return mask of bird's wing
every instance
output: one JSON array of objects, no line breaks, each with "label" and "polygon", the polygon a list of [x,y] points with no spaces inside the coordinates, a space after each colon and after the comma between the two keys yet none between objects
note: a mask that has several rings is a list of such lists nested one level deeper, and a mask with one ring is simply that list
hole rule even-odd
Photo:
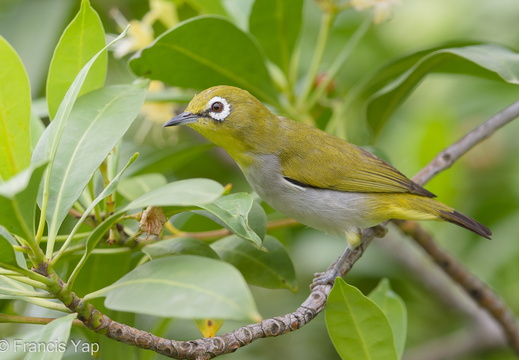
[{"label": "bird's wing", "polygon": [[[319,188],[350,192],[405,193],[410,193],[430,197],[436,196],[406,177],[392,166],[362,148],[337,138],[317,129],[309,127],[306,131],[291,131],[285,132],[285,144],[302,144],[295,149],[289,145],[284,147],[279,155],[283,176],[289,181],[299,186]],[[298,122],[296,126],[306,126]]]}]

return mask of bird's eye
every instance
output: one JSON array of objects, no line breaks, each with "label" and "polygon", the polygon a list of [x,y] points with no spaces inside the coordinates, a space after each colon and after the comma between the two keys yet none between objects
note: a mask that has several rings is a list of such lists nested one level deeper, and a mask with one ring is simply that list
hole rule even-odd
[{"label": "bird's eye", "polygon": [[219,113],[224,110],[224,105],[220,102],[214,102],[211,106],[211,110],[214,112]]},{"label": "bird's eye", "polygon": [[216,96],[211,99],[207,105],[207,112],[209,116],[213,119],[217,121],[223,121],[230,115],[231,111],[231,107],[227,100],[222,97]]}]

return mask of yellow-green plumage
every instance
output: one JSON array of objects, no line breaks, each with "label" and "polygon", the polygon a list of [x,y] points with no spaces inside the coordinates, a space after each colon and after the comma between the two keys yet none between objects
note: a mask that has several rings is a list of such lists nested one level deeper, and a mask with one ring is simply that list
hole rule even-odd
[{"label": "yellow-green plumage", "polygon": [[491,233],[485,226],[434,199],[434,195],[409,179],[393,167],[365,150],[315,128],[273,114],[259,101],[246,91],[231,86],[218,86],[206,90],[194,97],[184,113],[170,120],[165,126],[186,124],[229,153],[241,168],[250,184],[266,202],[279,211],[305,224],[333,234],[350,236],[358,232],[358,228],[372,226],[389,219],[430,220],[440,220],[449,221],[488,238]]},{"label": "yellow-green plumage", "polygon": [[433,197],[434,195],[414,183],[393,167],[367,151],[318,129],[281,117],[279,120],[285,130],[283,135],[286,144],[306,144],[295,148],[289,145],[280,152],[283,174],[288,177],[313,187],[352,192],[399,193],[411,193]]}]

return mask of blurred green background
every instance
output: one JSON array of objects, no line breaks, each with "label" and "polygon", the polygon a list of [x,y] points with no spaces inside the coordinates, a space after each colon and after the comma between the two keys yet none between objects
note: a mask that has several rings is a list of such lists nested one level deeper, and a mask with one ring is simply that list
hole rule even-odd
[{"label": "blurred green background", "polygon": [[[510,124],[465,156],[450,169],[436,177],[426,187],[446,203],[486,224],[493,232],[493,241],[487,241],[450,224],[424,223],[446,249],[502,296],[515,313],[519,313],[519,237],[516,232],[519,218],[519,120]],[[430,161],[437,153],[498,111],[519,99],[519,88],[515,85],[466,76],[435,74],[428,77],[396,112],[376,140],[370,136],[364,124],[348,118],[349,141],[373,147],[406,175],[411,176]],[[336,82],[338,92],[346,91],[365,74],[392,59],[420,50],[463,40],[498,43],[519,51],[519,2],[515,0],[474,1],[470,0],[404,0],[395,10],[391,20],[373,27],[357,48]],[[408,349],[414,349],[437,339],[441,344],[452,335],[470,331],[471,325],[464,316],[436,296],[395,255],[415,248],[410,241],[399,239],[398,231],[391,231],[392,243],[380,244],[385,240],[376,240],[347,277],[348,282],[368,293],[383,277],[389,278],[395,291],[404,299],[408,309]],[[188,130],[164,131],[160,125],[174,109],[162,104],[151,112],[166,111],[153,120],[143,116],[127,134],[123,149],[130,155],[135,151],[141,152],[141,157],[129,171],[129,175],[160,172],[170,180],[197,177],[212,178],[224,184],[233,183],[233,191],[251,191],[239,171],[223,151],[205,145],[204,140]],[[79,1],[63,0],[0,0],[0,32],[19,53],[29,73],[36,110],[43,115],[46,111],[42,106],[48,65],[60,34],[79,8]],[[345,245],[342,241],[300,226],[271,232],[286,245],[295,264],[300,288],[296,295],[284,290],[252,288],[260,311],[265,318],[294,311],[309,293],[308,287],[315,272],[323,271],[338,255]],[[225,358],[235,359],[338,359],[326,332],[323,315],[298,331],[281,337],[258,341]],[[149,10],[149,2],[140,0],[92,0],[92,4],[101,16],[106,32],[115,34],[120,31],[113,16],[115,8],[126,20],[141,19]],[[334,52],[363,20],[359,13],[347,12],[338,18],[325,59],[332,59]],[[123,83],[133,80],[125,56],[121,59],[111,58],[107,83]],[[458,359],[513,359],[510,349],[498,347],[451,357]],[[196,328],[189,321],[172,321],[166,336],[177,339],[199,338]],[[233,13],[238,23],[245,24],[251,0],[221,0],[227,10]],[[176,1],[180,20],[197,15],[201,10],[193,5],[197,1]],[[315,17],[309,16],[310,21],[306,24],[304,45],[310,59],[316,31]],[[151,353],[127,348],[120,344],[112,344],[122,355],[149,359],[159,357]],[[182,229],[201,231],[215,226],[197,219],[185,219]],[[435,273],[428,260],[415,253],[420,266]],[[137,327],[144,328],[153,321],[143,316]],[[220,332],[231,330],[240,324],[228,322]],[[166,29],[160,24],[154,27],[156,36]],[[315,7],[315,3],[305,5],[307,15]],[[269,219],[277,219],[282,217],[270,211]],[[439,276],[446,288],[453,286]],[[80,354],[71,354],[69,358],[80,358]]]}]

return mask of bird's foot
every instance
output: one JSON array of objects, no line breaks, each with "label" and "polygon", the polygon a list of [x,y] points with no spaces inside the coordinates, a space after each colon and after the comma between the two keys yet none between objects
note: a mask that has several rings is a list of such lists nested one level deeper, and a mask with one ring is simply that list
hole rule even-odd
[{"label": "bird's foot", "polygon": [[378,238],[382,238],[386,235],[388,230],[386,226],[382,225],[377,225],[373,227],[372,228],[374,232],[374,236]]},{"label": "bird's foot", "polygon": [[[316,273],[312,282],[309,289],[313,290],[316,286],[323,285],[333,285],[337,277],[342,277],[346,273],[348,269],[345,265],[347,265],[347,258],[352,251],[356,251],[356,249],[363,251],[362,244],[359,240],[359,243],[354,247],[350,243],[339,257],[325,272],[321,273]],[[361,237],[358,238],[361,239]]]},{"label": "bird's foot", "polygon": [[313,291],[317,286],[333,285],[337,277],[341,277],[337,269],[329,269],[325,272],[317,273],[314,274],[314,278],[309,288]]}]

